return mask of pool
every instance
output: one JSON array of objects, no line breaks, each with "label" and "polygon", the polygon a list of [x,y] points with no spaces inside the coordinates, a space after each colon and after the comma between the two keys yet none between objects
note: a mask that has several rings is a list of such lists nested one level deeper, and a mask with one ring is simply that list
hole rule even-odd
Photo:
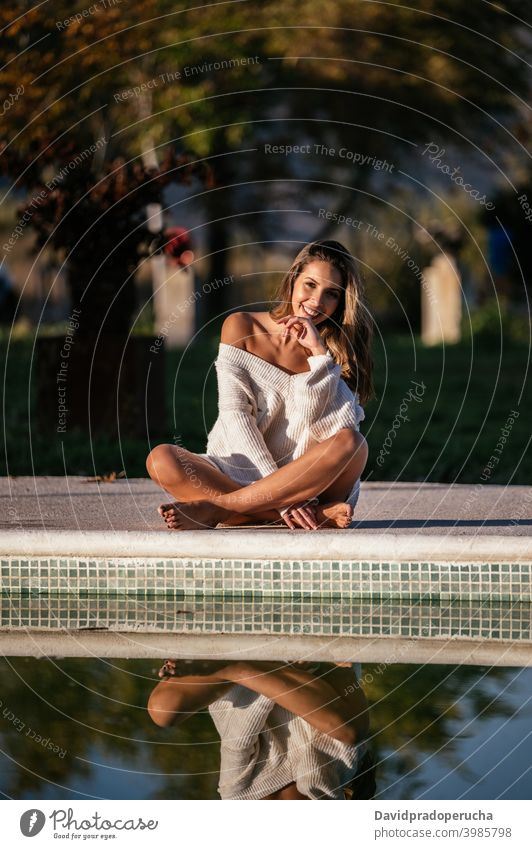
[{"label": "pool", "polygon": [[[1,757],[0,790],[5,797],[19,799],[217,799],[221,745],[210,715],[204,710],[176,728],[161,729],[152,723],[146,711],[148,695],[157,681],[157,661],[87,658],[61,659],[7,658],[0,663],[3,686],[0,720]],[[363,664],[361,680],[370,704],[371,727],[369,739],[377,765],[377,799],[530,799],[532,784],[529,741],[532,715],[532,669],[461,665],[417,665],[397,663],[393,664]]]},{"label": "pool", "polygon": [[[155,530],[155,507],[161,497],[150,481],[124,482],[106,488],[67,478],[13,482],[15,512],[21,527],[1,530],[0,646],[3,688],[0,709],[2,753],[1,792],[9,798],[218,799],[220,738],[206,709],[174,728],[156,727],[146,709],[163,657],[193,662],[264,664],[269,674],[294,662],[311,663],[319,677],[336,674],[334,664],[361,663],[360,684],[369,702],[371,726],[367,743],[377,762],[377,799],[518,799],[530,797],[530,696],[532,680],[532,521],[517,511],[516,500],[528,505],[526,488],[514,488],[509,500],[504,487],[475,488],[409,484],[365,486],[366,512],[352,531],[291,532],[260,528],[173,533]],[[28,527],[36,488],[41,489],[45,515]]]}]

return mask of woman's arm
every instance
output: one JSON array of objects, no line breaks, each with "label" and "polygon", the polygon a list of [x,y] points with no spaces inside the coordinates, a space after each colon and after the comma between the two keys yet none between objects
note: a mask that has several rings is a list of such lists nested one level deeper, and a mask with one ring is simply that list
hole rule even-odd
[{"label": "woman's arm", "polygon": [[343,428],[349,427],[358,431],[360,422],[366,417],[357,395],[353,393],[341,377],[341,367],[334,360],[330,353],[320,355],[313,355],[308,358],[310,371],[295,375],[294,396],[298,412],[302,419],[309,427],[312,437],[319,441],[323,441]]}]

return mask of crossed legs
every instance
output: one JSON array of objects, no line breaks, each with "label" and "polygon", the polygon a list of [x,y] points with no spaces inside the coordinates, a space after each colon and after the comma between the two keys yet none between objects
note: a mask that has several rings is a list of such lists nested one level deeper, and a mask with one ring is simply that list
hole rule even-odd
[{"label": "crossed legs", "polygon": [[366,465],[368,452],[366,439],[358,432],[345,427],[326,440],[311,447],[304,455],[282,467],[272,474],[247,486],[241,486],[200,457],[178,446],[162,445],[155,447],[147,458],[147,470],[153,480],[177,499],[176,504],[162,505],[159,509],[171,529],[190,529],[213,527],[220,522],[236,524],[249,521],[272,521],[279,518],[279,509],[319,496],[321,506],[316,510],[321,524],[330,524],[336,527],[346,527],[351,518],[351,508],[343,502]]},{"label": "crossed legs", "polygon": [[163,727],[179,724],[221,697],[235,684],[263,695],[296,715],[300,716],[320,731],[348,745],[353,745],[368,732],[368,706],[362,689],[358,685],[351,665],[320,664],[318,674],[307,669],[308,664],[287,664],[275,661],[201,661],[193,663],[167,659],[159,674],[164,680],[156,685],[149,697],[148,710],[150,717],[158,726]]}]

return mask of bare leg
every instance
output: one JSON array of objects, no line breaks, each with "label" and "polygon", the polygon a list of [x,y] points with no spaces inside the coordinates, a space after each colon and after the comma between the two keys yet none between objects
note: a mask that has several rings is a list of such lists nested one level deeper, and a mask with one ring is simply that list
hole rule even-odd
[{"label": "bare leg", "polygon": [[[219,522],[225,521],[233,514],[255,515],[263,513],[265,509],[277,509],[304,501],[326,491],[342,475],[347,476],[347,469],[351,481],[360,477],[367,460],[367,442],[360,433],[346,428],[323,442],[311,447],[303,456],[281,468],[272,474],[250,485],[228,492],[201,497],[196,500],[181,500],[174,505],[167,505],[168,511],[172,511],[172,523],[166,522],[175,529],[191,529],[213,527]],[[341,490],[346,489],[344,477]],[[148,470],[152,473],[148,460]]]},{"label": "bare leg", "polygon": [[320,494],[320,501],[329,502],[345,501],[351,492],[355,482],[360,476],[358,473],[360,468],[360,460],[356,454],[344,464],[344,469],[338,477]]},{"label": "bare leg", "polygon": [[263,695],[295,714],[323,733],[352,746],[368,731],[368,704],[351,668],[339,668],[329,664],[320,665],[319,674],[313,674],[304,668],[274,661],[240,661],[198,664],[197,668],[185,666],[178,661],[168,660],[162,669],[170,676],[155,687],[149,698],[148,709],[151,718],[158,726],[165,727],[181,722],[217,699],[233,686],[238,685]]},{"label": "bare leg", "polygon": [[[234,492],[242,488],[242,486],[214,467],[204,459],[180,446],[164,444],[154,447],[147,459],[147,468],[151,478],[167,492],[171,493],[178,501],[177,505],[169,504],[161,505],[159,512],[166,522],[169,529],[175,529],[177,525],[176,520],[181,513],[181,505],[185,502],[209,500],[215,495]],[[352,508],[344,502],[347,494],[351,491],[359,463],[358,458],[352,458],[345,466],[344,470],[332,486],[321,495],[319,504],[313,507],[316,527],[346,528],[351,520]],[[252,515],[243,513],[233,513],[224,520],[224,524],[234,526],[252,523],[272,523],[281,521],[278,510],[265,509]],[[308,522],[300,522],[301,526],[308,527]]]},{"label": "bare leg", "polygon": [[[220,676],[219,670],[215,668],[211,671],[201,668],[206,665],[198,663],[196,672],[193,664],[190,671],[186,670],[178,677],[167,677],[155,687],[149,698],[148,705],[148,712],[153,722],[162,728],[181,723],[223,695],[233,684]],[[221,663],[211,665],[222,669],[226,665]],[[172,660],[166,664],[176,664]]]},{"label": "bare leg", "polygon": [[[233,492],[243,487],[202,458],[178,445],[164,444],[155,447],[148,456],[146,464],[151,479],[181,502],[202,501],[210,501],[213,497]],[[279,520],[279,511],[267,509],[253,516],[240,513],[235,513],[225,519],[226,524],[243,524],[251,522],[270,522]],[[159,507],[159,513],[163,516],[163,511]]]}]

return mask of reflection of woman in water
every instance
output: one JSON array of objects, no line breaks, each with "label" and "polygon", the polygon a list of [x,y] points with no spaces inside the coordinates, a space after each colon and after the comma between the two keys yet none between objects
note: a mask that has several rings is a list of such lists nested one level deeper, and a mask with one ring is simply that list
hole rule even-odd
[{"label": "reflection of woman in water", "polygon": [[353,256],[335,240],[310,243],[299,253],[285,277],[278,294],[276,307],[269,311],[233,313],[224,321],[216,364],[219,394],[219,416],[209,435],[206,454],[195,454],[179,446],[167,444],[156,446],[147,457],[147,468],[152,479],[178,500],[162,506],[158,509],[171,530],[214,527],[219,523],[234,524],[279,521],[281,515],[289,528],[347,527],[351,521],[368,452],[366,441],[359,431],[359,423],[364,417],[363,404],[372,397],[371,321]]},{"label": "reflection of woman in water", "polygon": [[[357,784],[354,797],[371,798],[372,788],[368,794],[363,788],[373,781],[364,741],[368,731],[367,702],[351,665],[317,664],[281,665],[277,662],[262,662],[194,663],[167,661],[159,674],[165,679],[155,687],[149,699],[148,710],[153,722],[162,727],[178,724],[207,706],[221,738],[221,758],[219,792],[223,799],[346,799],[348,785]],[[368,770],[365,782],[360,775]]]}]

